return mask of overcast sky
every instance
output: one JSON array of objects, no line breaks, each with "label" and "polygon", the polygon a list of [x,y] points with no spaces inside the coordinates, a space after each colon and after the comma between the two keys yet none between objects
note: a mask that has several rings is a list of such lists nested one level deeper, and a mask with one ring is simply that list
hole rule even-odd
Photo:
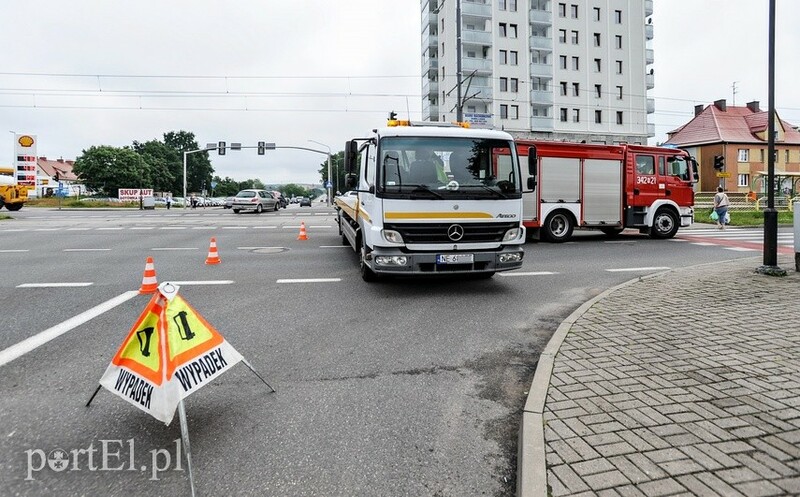
[{"label": "overcast sky", "polygon": [[[362,136],[371,128],[383,124],[389,110],[421,119],[420,1],[416,0],[300,0],[282,1],[138,0],[134,3],[109,0],[0,0],[0,47],[0,133],[0,165],[13,161],[13,132],[37,134],[39,156],[73,159],[91,145],[121,146],[162,137],[169,130],[193,131],[200,145],[221,140],[254,146],[260,140],[287,146],[327,149],[307,140],[316,140],[339,152],[347,138]],[[654,0],[655,89],[648,94],[656,100],[656,141],[665,141],[665,133],[692,119],[693,106],[724,98],[732,105],[735,81],[737,106],[756,99],[767,109],[768,0]],[[261,157],[254,150],[230,151],[226,157],[211,156],[216,174],[240,180],[256,177],[267,183],[315,183],[323,155],[289,149],[272,151]],[[800,125],[800,64],[795,53],[800,45],[800,0],[777,0],[776,107],[783,120]]]}]

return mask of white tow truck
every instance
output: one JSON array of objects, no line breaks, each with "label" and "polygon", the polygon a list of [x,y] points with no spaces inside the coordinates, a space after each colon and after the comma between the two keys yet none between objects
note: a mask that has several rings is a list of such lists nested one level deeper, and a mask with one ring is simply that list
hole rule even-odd
[{"label": "white tow truck", "polygon": [[472,129],[462,124],[399,121],[391,117],[386,127],[374,129],[368,136],[347,141],[345,148],[345,165],[348,193],[334,199],[342,244],[351,246],[359,255],[361,276],[367,282],[383,276],[403,276],[463,274],[489,278],[496,272],[516,269],[522,266],[525,229],[522,225],[522,177],[516,148],[513,139],[508,133],[496,130]]}]

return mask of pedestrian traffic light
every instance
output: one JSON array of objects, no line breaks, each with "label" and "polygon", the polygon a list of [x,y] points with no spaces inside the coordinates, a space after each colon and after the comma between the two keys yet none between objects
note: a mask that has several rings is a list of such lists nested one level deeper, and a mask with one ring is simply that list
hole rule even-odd
[{"label": "pedestrian traffic light", "polygon": [[266,149],[264,141],[259,141],[258,144],[258,155],[265,155],[265,149]]},{"label": "pedestrian traffic light", "polygon": [[714,162],[713,166],[715,170],[722,171],[724,168],[725,164],[725,160],[724,156],[720,155],[716,155],[714,158]]},{"label": "pedestrian traffic light", "polygon": [[218,144],[217,151],[218,149],[218,155],[225,155],[226,151],[226,142],[222,141],[221,140]]}]

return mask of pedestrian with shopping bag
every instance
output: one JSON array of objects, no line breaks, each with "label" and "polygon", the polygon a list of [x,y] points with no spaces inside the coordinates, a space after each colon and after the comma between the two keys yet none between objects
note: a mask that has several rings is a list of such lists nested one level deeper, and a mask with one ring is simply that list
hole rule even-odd
[{"label": "pedestrian with shopping bag", "polygon": [[726,222],[729,222],[728,214],[729,200],[728,196],[724,193],[724,189],[721,186],[717,188],[717,192],[714,197],[714,207],[712,213],[712,219],[716,221],[718,229],[724,230]]}]

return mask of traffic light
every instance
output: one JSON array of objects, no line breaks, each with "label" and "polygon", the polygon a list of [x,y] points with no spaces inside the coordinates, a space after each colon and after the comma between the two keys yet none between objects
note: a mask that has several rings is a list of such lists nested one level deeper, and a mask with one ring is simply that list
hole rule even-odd
[{"label": "traffic light", "polygon": [[724,168],[725,164],[725,160],[724,156],[720,155],[715,155],[714,160],[713,166],[715,170],[722,171]]},{"label": "traffic light", "polygon": [[258,155],[265,155],[265,149],[266,149],[264,141],[259,141],[258,144]]},{"label": "traffic light", "polygon": [[55,181],[58,182],[60,181],[60,174],[58,170],[56,170],[55,173]]},{"label": "traffic light", "polygon": [[397,118],[397,114],[395,111],[391,111],[389,114],[389,120],[396,120]]},{"label": "traffic light", "polygon": [[221,140],[218,144],[217,151],[218,149],[218,155],[225,155],[226,153],[226,142],[222,141]]}]

